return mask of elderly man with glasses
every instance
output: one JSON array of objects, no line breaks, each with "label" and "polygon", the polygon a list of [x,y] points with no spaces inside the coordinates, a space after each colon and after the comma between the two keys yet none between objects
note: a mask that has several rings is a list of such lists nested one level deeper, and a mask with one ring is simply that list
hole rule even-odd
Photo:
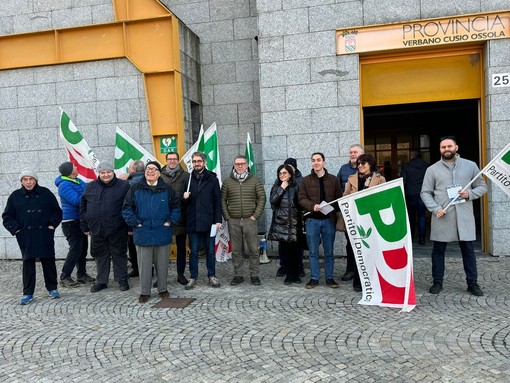
[{"label": "elderly man with glasses", "polygon": [[235,286],[245,281],[242,270],[242,262],[241,248],[249,260],[249,268],[252,285],[260,285],[259,270],[260,261],[259,256],[258,221],[263,213],[266,201],[266,195],[261,180],[250,172],[245,156],[239,155],[234,159],[233,170],[228,178],[224,180],[221,191],[223,217],[228,221],[228,226],[232,247],[232,254],[234,270],[234,277],[230,284]]},{"label": "elderly man with glasses", "polygon": [[160,299],[168,298],[167,282],[169,259],[169,247],[172,241],[172,226],[176,224],[180,217],[179,199],[175,195],[175,191],[160,178],[161,166],[156,160],[147,163],[144,177],[137,183],[132,185],[125,197],[123,209],[123,216],[128,225],[133,228],[133,238],[137,251],[141,293],[138,302],[144,304],[150,299],[152,280],[152,266],[154,261],[157,276],[157,287]]}]

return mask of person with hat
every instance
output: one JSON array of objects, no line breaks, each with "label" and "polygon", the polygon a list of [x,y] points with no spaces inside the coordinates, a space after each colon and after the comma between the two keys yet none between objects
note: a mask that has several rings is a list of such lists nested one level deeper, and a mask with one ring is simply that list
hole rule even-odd
[{"label": "person with hat", "polygon": [[[69,250],[60,275],[60,285],[63,287],[76,287],[81,284],[95,282],[95,279],[89,276],[86,271],[86,259],[88,248],[88,238],[82,231],[80,227],[79,210],[80,200],[86,186],[85,182],[78,178],[77,166],[67,160],[59,166],[59,171],[61,175],[56,178],[55,185],[57,186],[63,212],[62,229],[64,235],[69,245]],[[77,278],[75,281],[71,275],[75,267],[77,268]]]},{"label": "person with hat", "polygon": [[122,207],[125,195],[129,189],[129,181],[118,179],[115,174],[113,166],[108,162],[104,161],[97,166],[98,178],[87,185],[80,201],[80,223],[82,231],[87,235],[91,236],[91,243],[90,252],[96,263],[97,272],[96,281],[90,288],[91,293],[98,292],[108,287],[108,283],[110,271],[110,262],[113,263],[114,280],[118,282],[121,291],[129,290],[127,267],[127,255],[128,227],[122,216]]},{"label": "person with hat", "polygon": [[54,238],[55,230],[62,220],[62,211],[54,194],[48,189],[39,185],[37,174],[31,169],[24,169],[19,176],[21,187],[13,192],[8,198],[2,217],[4,227],[13,235],[15,235],[22,254],[23,265],[22,269],[23,283],[23,295],[19,303],[25,305],[30,303],[33,299],[36,282],[36,259],[39,259],[42,266],[46,289],[48,290],[48,296],[53,299],[61,297],[57,289],[57,273],[55,261],[55,255]]},{"label": "person with hat", "polygon": [[157,286],[160,299],[168,298],[167,282],[169,259],[169,247],[172,241],[172,227],[178,223],[180,216],[180,200],[170,186],[165,183],[161,177],[161,165],[156,161],[151,161],[146,164],[144,177],[141,178],[139,182],[132,185],[125,197],[123,205],[123,216],[128,225],[133,228],[133,241],[136,246],[141,293],[138,302],[143,304],[150,300],[152,279],[152,266],[154,262],[157,278]]}]

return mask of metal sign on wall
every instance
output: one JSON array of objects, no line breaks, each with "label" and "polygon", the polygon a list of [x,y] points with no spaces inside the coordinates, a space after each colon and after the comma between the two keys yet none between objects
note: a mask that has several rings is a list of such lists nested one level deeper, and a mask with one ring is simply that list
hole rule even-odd
[{"label": "metal sign on wall", "polygon": [[420,20],[403,23],[375,26],[359,27],[344,29],[338,29],[336,33],[336,46],[338,55],[400,49],[446,45],[506,38],[510,38],[510,12],[492,13],[424,20]]}]

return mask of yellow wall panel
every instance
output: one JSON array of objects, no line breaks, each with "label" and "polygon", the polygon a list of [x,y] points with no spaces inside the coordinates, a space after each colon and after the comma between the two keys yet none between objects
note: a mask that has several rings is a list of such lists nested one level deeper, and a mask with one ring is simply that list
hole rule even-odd
[{"label": "yellow wall panel", "polygon": [[115,17],[116,20],[131,20],[152,18],[160,16],[168,15],[169,11],[157,0],[113,0],[113,4]]},{"label": "yellow wall panel", "polygon": [[481,52],[477,51],[463,53],[456,53],[445,56],[441,55],[438,57],[416,56],[393,60],[369,60],[360,62],[361,74],[362,106],[370,106],[424,102],[477,98],[481,98]]},{"label": "yellow wall panel", "polygon": [[42,33],[7,36],[0,37],[0,69],[6,69],[17,68],[22,66],[39,65],[44,65],[55,64],[57,57],[55,31],[46,31]]}]

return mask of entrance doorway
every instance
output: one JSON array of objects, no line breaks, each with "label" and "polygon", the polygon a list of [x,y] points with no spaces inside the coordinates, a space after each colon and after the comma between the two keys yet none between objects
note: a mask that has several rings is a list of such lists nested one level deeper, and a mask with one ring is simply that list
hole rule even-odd
[{"label": "entrance doorway", "polygon": [[[452,135],[456,137],[459,148],[458,152],[461,157],[476,162],[480,168],[481,161],[480,156],[479,123],[480,119],[479,112],[480,108],[478,99],[432,102],[397,105],[389,105],[363,108],[365,152],[372,153],[376,157],[378,170],[389,180],[398,178],[402,169],[410,159],[410,150],[415,149],[420,151],[423,159],[431,164],[435,163],[440,159],[439,148],[439,138],[446,135]],[[480,198],[473,202],[477,229],[477,238],[481,238],[481,217]],[[431,233],[429,227],[426,233]]]}]

